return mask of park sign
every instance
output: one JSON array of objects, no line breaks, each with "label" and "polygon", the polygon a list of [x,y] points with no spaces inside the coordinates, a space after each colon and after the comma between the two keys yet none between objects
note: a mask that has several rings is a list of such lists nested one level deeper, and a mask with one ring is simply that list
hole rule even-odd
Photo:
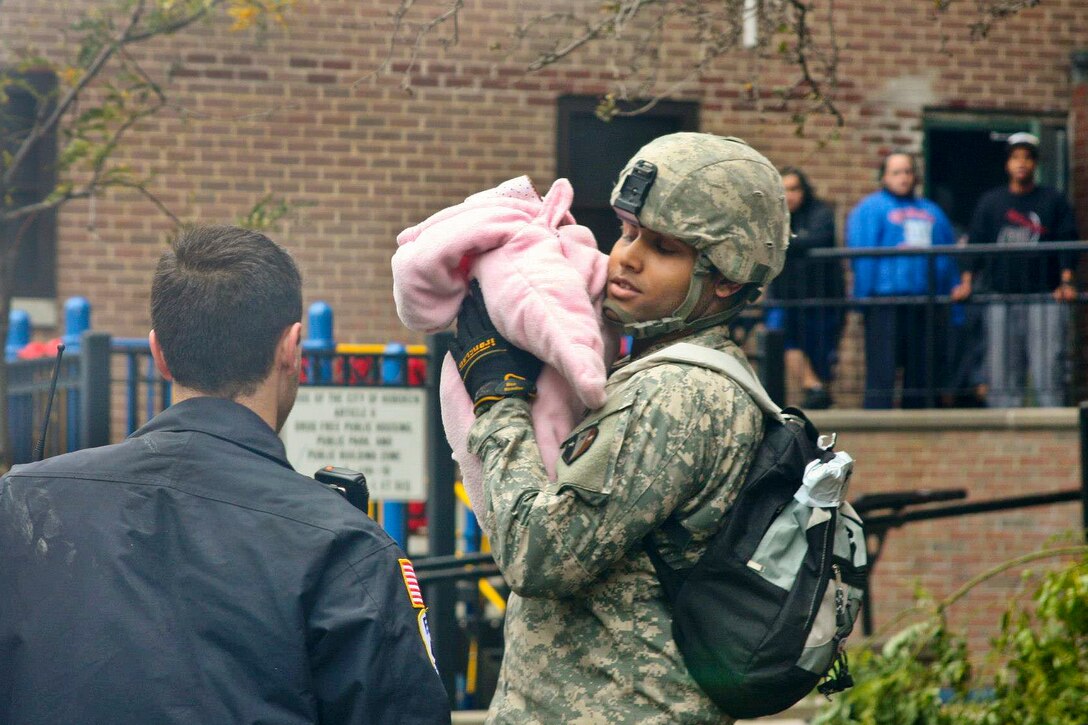
[{"label": "park sign", "polygon": [[309,476],[325,465],[354,469],[365,474],[372,501],[413,501],[426,499],[426,392],[423,388],[301,386],[295,404],[280,433],[290,463],[299,472]]}]

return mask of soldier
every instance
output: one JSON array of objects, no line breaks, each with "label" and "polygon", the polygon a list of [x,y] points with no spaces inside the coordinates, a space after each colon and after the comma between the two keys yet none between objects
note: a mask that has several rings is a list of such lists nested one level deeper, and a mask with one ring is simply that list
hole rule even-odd
[{"label": "soldier", "polygon": [[671,614],[642,542],[651,535],[669,564],[688,567],[699,558],[722,519],[763,435],[762,411],[739,385],[715,371],[687,364],[645,358],[679,340],[723,351],[748,367],[742,351],[728,338],[726,326],[782,268],[788,243],[788,218],[781,176],[765,158],[739,139],[677,132],[645,145],[628,163],[610,197],[623,229],[610,255],[605,316],[635,338],[631,355],[617,363],[608,381],[606,405],[588,415],[563,444],[556,482],[548,480],[531,427],[528,403],[541,362],[498,336],[477,290],[463,303],[453,353],[477,409],[469,449],[483,461],[487,515],[495,558],[512,590],[506,616],[506,651],[489,723],[611,722],[616,723],[730,722],[690,677],[671,635]]}]

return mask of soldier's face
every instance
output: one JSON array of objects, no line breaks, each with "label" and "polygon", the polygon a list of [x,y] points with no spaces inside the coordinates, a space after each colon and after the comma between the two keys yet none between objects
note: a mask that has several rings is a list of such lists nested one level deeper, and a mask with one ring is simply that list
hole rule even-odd
[{"label": "soldier's face", "polygon": [[671,315],[682,303],[686,297],[697,256],[695,248],[672,237],[623,221],[620,239],[615,244],[609,257],[607,297],[637,321],[655,320]]}]

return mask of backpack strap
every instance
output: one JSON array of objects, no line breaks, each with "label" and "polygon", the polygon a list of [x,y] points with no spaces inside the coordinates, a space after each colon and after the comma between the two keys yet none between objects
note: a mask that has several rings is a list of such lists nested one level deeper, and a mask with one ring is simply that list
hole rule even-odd
[{"label": "backpack strap", "polygon": [[[760,382],[739,360],[719,350],[686,342],[679,342],[648,355],[640,360],[683,362],[716,371],[727,377],[742,387],[764,413],[780,421],[784,420],[782,409],[773,401]],[[650,533],[643,540],[643,549],[649,557],[670,602],[674,599],[683,583],[689,570],[677,570],[666,562]],[[675,528],[683,528],[670,516],[660,528],[676,542]]]},{"label": "backpack strap", "polygon": [[745,365],[735,358],[722,351],[691,343],[681,342],[669,346],[647,356],[644,360],[659,359],[693,364],[719,372],[740,385],[752,398],[764,413],[781,421],[783,417],[781,408],[773,401],[760,382]]}]

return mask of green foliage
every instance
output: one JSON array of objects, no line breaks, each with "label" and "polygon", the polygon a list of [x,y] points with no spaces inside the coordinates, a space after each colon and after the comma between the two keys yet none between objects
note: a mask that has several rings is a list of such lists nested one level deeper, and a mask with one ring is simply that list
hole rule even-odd
[{"label": "green foliage", "polygon": [[987,725],[1010,722],[1026,725],[1082,725],[1088,717],[1088,555],[1083,560],[1045,576],[1034,594],[1034,614],[1026,607],[1012,605],[1003,617],[1001,632],[995,643],[997,652],[1009,658],[1006,665],[998,674],[995,684],[995,701],[986,721]]},{"label": "green foliage", "polygon": [[267,231],[273,229],[280,220],[291,212],[293,207],[284,200],[269,194],[260,199],[246,214],[237,219],[237,225],[259,231]]},{"label": "green foliage", "polygon": [[[852,723],[874,725],[1084,725],[1088,712],[1088,547],[1079,546],[1041,552],[999,566],[974,580],[945,600],[937,603],[924,598],[910,611],[926,612],[924,618],[893,635],[879,652],[863,647],[851,653],[850,660],[855,686],[836,697],[821,710],[813,725],[836,725]],[[972,672],[965,640],[946,626],[945,612],[974,586],[1026,560],[1073,553],[1080,559],[1045,574],[1030,602],[1016,601],[1010,604],[994,642],[993,658],[1005,662],[993,682],[984,681]],[[985,693],[982,697],[969,697],[970,693]]]},{"label": "green foliage", "polygon": [[[141,192],[176,222],[180,221],[156,199],[150,189],[150,177],[137,174],[131,166],[115,161],[116,153],[128,131],[166,106],[167,98],[162,86],[146,72],[128,48],[176,33],[218,14],[232,20],[231,30],[261,29],[284,22],[284,15],[297,0],[112,0],[90,6],[70,24],[73,51],[64,59],[49,59],[28,48],[19,53],[18,71],[51,71],[58,80],[44,94],[18,73],[0,74],[0,114],[12,91],[32,93],[38,109],[29,127],[7,135],[7,143],[0,146],[0,197],[3,201],[3,219],[13,219],[79,198],[87,198],[109,187],[125,187]],[[54,133],[59,141],[56,169],[58,178],[56,186],[44,200],[16,209],[9,188],[20,166],[33,158],[29,151],[34,144]],[[270,226],[286,213],[265,198],[249,215],[257,225]],[[0,245],[0,254],[10,248]]]},{"label": "green foliage", "polygon": [[949,631],[942,617],[936,616],[908,627],[892,637],[880,651],[862,650],[851,655],[851,670],[856,686],[836,697],[819,714],[813,724],[863,723],[867,725],[952,725],[965,722],[966,705],[942,706],[942,690],[953,694],[958,703],[964,700],[971,677],[966,645],[963,638]]}]

